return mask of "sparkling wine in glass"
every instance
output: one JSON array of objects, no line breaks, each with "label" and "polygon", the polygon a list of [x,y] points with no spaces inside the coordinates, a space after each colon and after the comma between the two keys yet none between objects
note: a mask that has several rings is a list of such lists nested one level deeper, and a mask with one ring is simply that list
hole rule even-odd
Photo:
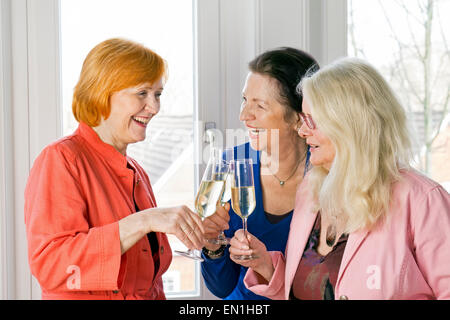
[{"label": "sparkling wine in glass", "polygon": [[[247,219],[253,212],[256,206],[256,201],[254,184],[253,165],[252,159],[239,159],[237,160],[232,160],[230,166],[232,178],[231,199],[232,207],[235,213],[240,216],[243,222],[243,228],[245,237],[247,238]],[[248,260],[256,258],[256,256],[238,255],[240,256],[234,256],[235,259],[240,260]]]},{"label": "sparkling wine in glass", "polygon": [[[216,212],[217,208],[216,208],[219,203],[225,188],[225,182],[226,174],[223,179],[222,176],[218,175],[219,171],[218,170],[223,167],[228,168],[228,165],[220,158],[213,155],[209,160],[206,168],[195,200],[195,210],[202,220],[210,216]],[[185,257],[200,261],[203,261],[200,254],[197,250],[193,250],[183,251],[175,250],[175,252]]]},{"label": "sparkling wine in glass", "polygon": [[[231,190],[232,176],[230,172],[230,166],[231,162],[234,158],[234,148],[227,148],[223,150],[219,148],[215,148],[213,152],[215,156],[221,157],[225,163],[227,167],[219,167],[216,174],[218,180],[225,180],[225,184],[224,191],[220,200],[220,205],[223,206],[229,201],[231,200]],[[225,245],[229,244],[229,240],[226,237],[223,231],[222,231],[217,238],[213,239],[206,240],[210,243],[216,244]]]}]

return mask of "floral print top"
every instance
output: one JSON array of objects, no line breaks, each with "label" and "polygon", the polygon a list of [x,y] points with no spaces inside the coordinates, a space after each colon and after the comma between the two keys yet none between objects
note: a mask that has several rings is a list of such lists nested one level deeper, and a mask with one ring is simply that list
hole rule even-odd
[{"label": "floral print top", "polygon": [[291,290],[291,299],[308,300],[334,300],[334,289],[336,285],[337,279],[342,258],[348,238],[348,234],[342,234],[330,252],[324,256],[320,255],[317,251],[317,247],[319,243],[321,220],[320,212],[317,217],[296,272]]}]

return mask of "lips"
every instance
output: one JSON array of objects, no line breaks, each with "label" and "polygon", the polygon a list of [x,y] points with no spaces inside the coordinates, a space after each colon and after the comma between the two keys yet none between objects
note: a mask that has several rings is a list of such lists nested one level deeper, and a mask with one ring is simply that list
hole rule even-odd
[{"label": "lips", "polygon": [[143,117],[133,116],[132,119],[139,124],[143,126],[148,126],[146,125],[150,122],[150,118],[148,117]]},{"label": "lips", "polygon": [[319,145],[317,145],[307,142],[307,143],[309,146],[311,151],[313,151],[319,148]]},{"label": "lips", "polygon": [[249,132],[256,135],[266,131],[265,129],[249,129]]},{"label": "lips", "polygon": [[251,138],[255,138],[259,136],[260,133],[262,133],[266,132],[266,129],[259,128],[246,125],[248,131]]}]

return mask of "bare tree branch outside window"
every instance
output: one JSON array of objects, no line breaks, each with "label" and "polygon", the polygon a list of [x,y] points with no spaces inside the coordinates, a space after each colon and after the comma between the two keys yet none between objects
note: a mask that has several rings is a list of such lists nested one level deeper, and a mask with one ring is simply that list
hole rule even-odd
[{"label": "bare tree branch outside window", "polygon": [[[439,147],[433,144],[441,132],[444,122],[449,118],[450,88],[450,56],[449,45],[450,29],[446,20],[450,13],[448,0],[371,0],[364,3],[369,2],[378,9],[380,14],[376,17],[377,30],[386,30],[385,40],[393,40],[392,54],[390,61],[384,61],[382,66],[375,64],[379,67],[395,89],[406,108],[412,121],[412,127],[416,135],[415,144],[415,150],[420,169],[430,176],[433,170],[431,166],[431,159],[433,151]],[[357,0],[348,0],[348,21],[349,55],[370,60],[374,53],[365,47],[365,41],[372,35],[361,32],[363,22],[358,18],[364,8]],[[379,43],[380,50],[388,50],[386,43]],[[446,12],[442,12],[443,8],[447,8]],[[444,151],[450,154],[450,149]]]}]

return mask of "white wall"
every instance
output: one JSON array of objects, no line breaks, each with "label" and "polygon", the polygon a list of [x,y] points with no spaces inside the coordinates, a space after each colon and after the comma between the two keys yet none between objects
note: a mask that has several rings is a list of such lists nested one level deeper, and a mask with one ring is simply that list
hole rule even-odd
[{"label": "white wall", "polygon": [[[44,146],[61,136],[60,101],[59,13],[59,2],[55,0],[0,0],[0,191],[0,299],[35,299],[40,297],[40,290],[29,271],[27,258],[25,230],[23,220],[23,193],[30,168],[36,156]],[[309,51],[323,64],[346,54],[346,0],[197,0],[194,12],[198,21],[197,30],[196,73],[198,110],[196,116],[202,123],[214,121],[219,129],[241,127],[238,118],[242,88],[247,72],[247,64],[252,58],[266,49],[282,46],[293,46]],[[203,128],[196,132],[198,138]]]}]

